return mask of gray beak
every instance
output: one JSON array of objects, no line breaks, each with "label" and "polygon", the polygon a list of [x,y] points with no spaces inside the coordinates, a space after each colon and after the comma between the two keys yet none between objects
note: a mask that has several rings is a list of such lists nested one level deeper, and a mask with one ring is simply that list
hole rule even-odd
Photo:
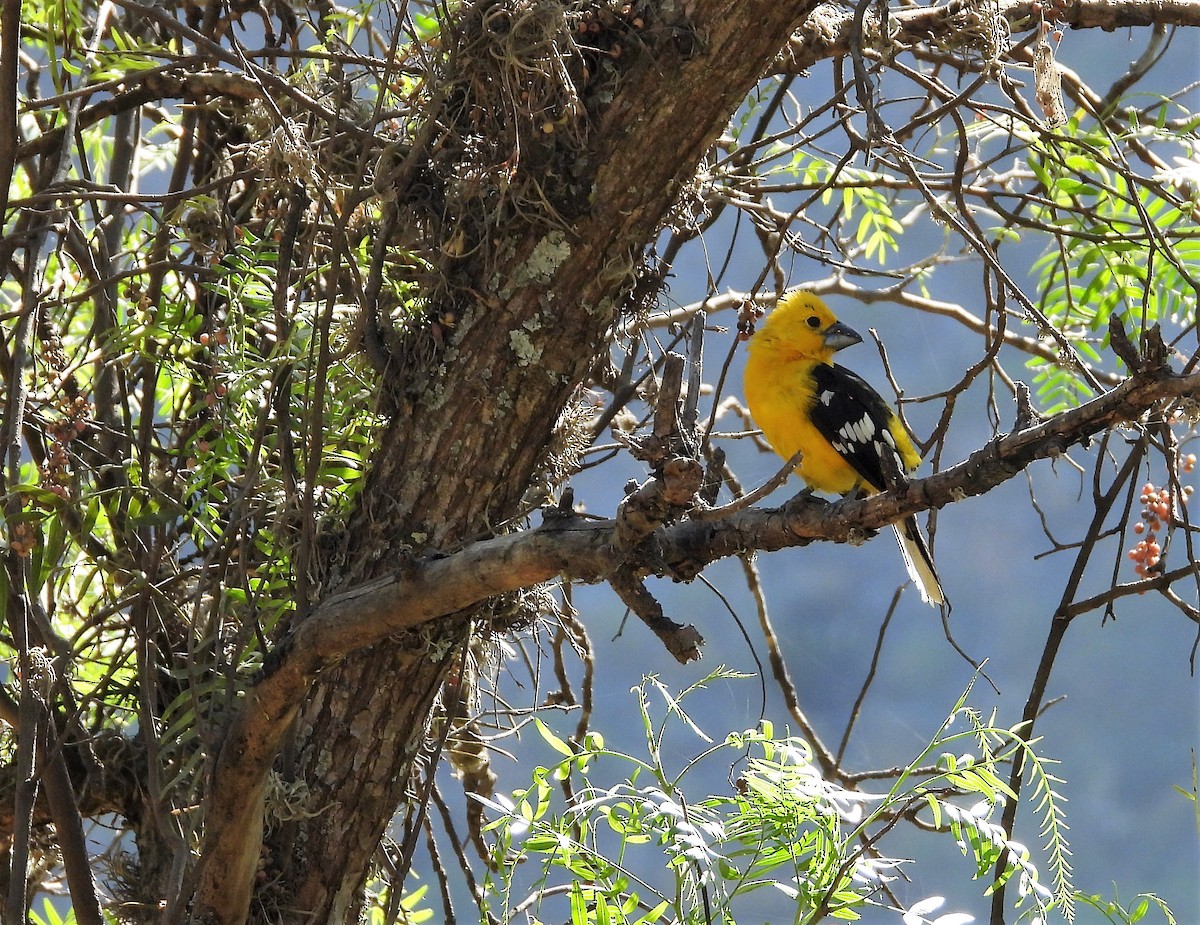
[{"label": "gray beak", "polygon": [[855,330],[840,322],[836,322],[824,331],[824,339],[826,346],[835,351],[860,343],[863,339]]}]

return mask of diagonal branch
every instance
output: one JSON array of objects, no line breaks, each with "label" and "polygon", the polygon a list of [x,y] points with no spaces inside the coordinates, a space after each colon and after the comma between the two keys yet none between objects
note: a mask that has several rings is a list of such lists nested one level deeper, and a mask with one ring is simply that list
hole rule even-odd
[{"label": "diagonal branch", "polygon": [[327,599],[297,627],[274,654],[261,681],[250,690],[229,731],[217,763],[214,788],[225,796],[210,809],[203,858],[213,858],[216,844],[223,845],[221,867],[207,870],[211,889],[230,888],[240,860],[253,866],[259,850],[267,772],[309,686],[322,669],[356,650],[499,595],[560,577],[590,582],[608,579],[619,569],[691,579],[712,561],[752,550],[776,550],[824,539],[843,543],[864,530],[880,528],[903,516],[988,492],[1039,459],[1052,458],[1109,427],[1137,419],[1159,403],[1185,397],[1200,399],[1200,374],[1177,378],[1160,370],[1135,376],[1094,400],[1018,432],[996,438],[957,465],[898,490],[860,500],[830,503],[803,493],[779,508],[739,510],[723,520],[687,521],[660,529],[634,550],[620,550],[615,543],[615,522],[555,517],[539,528],[478,542],[450,555],[406,561],[392,574]]}]

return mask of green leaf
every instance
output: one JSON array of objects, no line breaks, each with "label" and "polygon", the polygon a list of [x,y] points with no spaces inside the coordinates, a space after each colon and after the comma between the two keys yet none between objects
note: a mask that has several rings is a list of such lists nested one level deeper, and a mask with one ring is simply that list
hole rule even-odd
[{"label": "green leaf", "polygon": [[656,925],[666,913],[669,907],[669,903],[664,900],[650,910],[633,924],[636,925]]},{"label": "green leaf", "polygon": [[536,728],[542,737],[553,749],[566,757],[574,757],[575,753],[566,742],[559,737],[539,718],[535,717],[534,722]]},{"label": "green leaf", "polygon": [[925,796],[926,803],[931,809],[933,817],[933,827],[936,829],[941,827],[942,812],[940,803],[934,795],[927,793]]},{"label": "green leaf", "polygon": [[572,925],[589,925],[591,918],[583,893],[582,889],[578,883],[572,883],[569,895],[570,903],[571,921]]}]

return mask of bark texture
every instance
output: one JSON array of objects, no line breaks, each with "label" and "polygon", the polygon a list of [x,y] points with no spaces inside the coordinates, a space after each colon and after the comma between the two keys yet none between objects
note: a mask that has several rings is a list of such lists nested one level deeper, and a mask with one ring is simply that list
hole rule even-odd
[{"label": "bark texture", "polygon": [[[331,590],[393,571],[406,554],[451,551],[465,541],[500,530],[514,514],[542,459],[560,413],[604,347],[623,297],[632,287],[640,256],[713,140],[812,4],[771,0],[699,0],[649,5],[645,32],[619,77],[611,102],[590,110],[581,147],[562,146],[536,168],[545,176],[571,177],[570,192],[554,203],[554,214],[514,213],[484,235],[471,234],[472,256],[445,260],[444,310],[456,319],[448,347],[422,381],[396,382],[399,409],[379,446],[359,511],[342,541]],[[282,772],[307,786],[309,814],[271,833],[265,859],[274,897],[269,902],[285,921],[339,923],[357,920],[359,895],[372,854],[397,807],[420,796],[412,791],[414,761],[425,752],[427,722],[445,672],[460,656],[471,622],[464,616],[443,621],[420,635],[383,641],[352,654],[320,676],[305,703],[273,702],[282,726],[300,709]],[[195,914],[203,921],[235,924],[245,918],[260,852],[265,769],[276,742],[240,740],[235,733],[224,746],[209,803],[208,832]],[[471,47],[473,29],[513,28],[495,18],[504,3],[488,3],[464,11],[459,47]],[[400,168],[399,210],[411,207],[413,169]],[[479,72],[471,84],[486,87],[504,76]],[[410,166],[426,155],[419,146],[407,156]],[[430,131],[423,138],[432,153],[440,140]],[[254,772],[245,775],[247,751],[255,753]],[[263,706],[252,693],[244,710]]]}]

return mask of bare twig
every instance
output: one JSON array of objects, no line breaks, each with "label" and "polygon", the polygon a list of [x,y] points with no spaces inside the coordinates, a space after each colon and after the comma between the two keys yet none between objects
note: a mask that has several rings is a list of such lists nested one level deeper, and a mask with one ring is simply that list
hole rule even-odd
[{"label": "bare twig", "polygon": [[732,501],[719,507],[694,509],[688,516],[693,520],[717,520],[750,506],[769,495],[786,482],[792,473],[800,464],[802,454],[798,452],[764,483],[750,492],[737,497]]},{"label": "bare twig", "polygon": [[704,640],[694,626],[678,624],[665,616],[662,606],[650,593],[641,580],[628,569],[620,569],[609,577],[609,583],[623,603],[633,611],[660,640],[674,658],[682,664],[699,659]]}]

